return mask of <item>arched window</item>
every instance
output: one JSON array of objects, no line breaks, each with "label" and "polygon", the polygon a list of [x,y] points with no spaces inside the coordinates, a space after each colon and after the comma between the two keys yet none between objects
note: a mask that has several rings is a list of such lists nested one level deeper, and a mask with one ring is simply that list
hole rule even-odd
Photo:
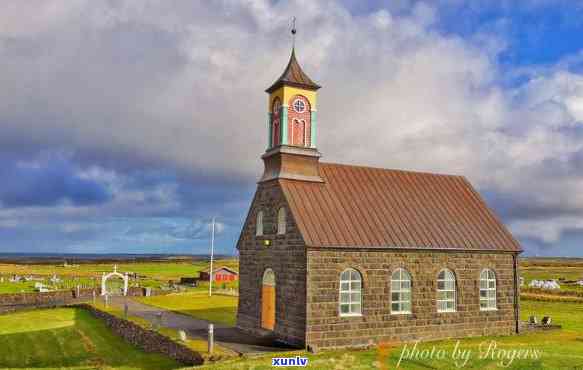
[{"label": "arched window", "polygon": [[340,316],[359,316],[362,312],[362,279],[361,275],[357,270],[349,268],[343,271],[340,276],[340,293],[339,308]]},{"label": "arched window", "polygon": [[496,279],[495,274],[492,270],[488,269],[484,269],[480,275],[480,310],[497,310],[496,297]]},{"label": "arched window", "polygon": [[262,236],[264,231],[263,228],[263,211],[259,211],[257,214],[256,223],[256,236]]},{"label": "arched window", "polygon": [[280,134],[281,130],[280,125],[281,117],[281,103],[279,98],[275,98],[273,103],[272,110],[272,138],[273,146],[276,146],[280,144]]},{"label": "arched window", "polygon": [[271,286],[275,286],[275,275],[272,269],[270,268],[268,268],[264,271],[262,283],[264,285]]},{"label": "arched window", "polygon": [[437,312],[456,312],[456,284],[455,275],[449,269],[445,269],[439,272],[437,280]]},{"label": "arched window", "polygon": [[286,233],[286,211],[284,207],[281,207],[278,211],[278,221],[277,234],[281,235]]},{"label": "arched window", "polygon": [[407,314],[411,313],[411,276],[406,270],[399,268],[392,273],[391,280],[391,314]]}]

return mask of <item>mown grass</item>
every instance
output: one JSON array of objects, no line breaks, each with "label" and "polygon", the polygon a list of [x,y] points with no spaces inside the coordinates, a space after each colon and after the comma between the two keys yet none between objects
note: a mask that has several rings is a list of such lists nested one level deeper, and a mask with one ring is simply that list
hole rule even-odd
[{"label": "mown grass", "polygon": [[175,294],[160,296],[146,297],[136,298],[142,303],[166,309],[172,311],[184,314],[200,319],[208,321],[232,326],[236,326],[237,297],[218,295],[213,295],[209,297],[206,291]]},{"label": "mown grass", "polygon": [[53,368],[93,368],[128,369],[174,369],[180,367],[178,363],[162,355],[145,353],[126,343],[120,338],[113,335],[103,323],[84,310],[71,308],[37,310],[0,316],[0,368],[25,368],[29,369],[38,368],[48,369]]}]

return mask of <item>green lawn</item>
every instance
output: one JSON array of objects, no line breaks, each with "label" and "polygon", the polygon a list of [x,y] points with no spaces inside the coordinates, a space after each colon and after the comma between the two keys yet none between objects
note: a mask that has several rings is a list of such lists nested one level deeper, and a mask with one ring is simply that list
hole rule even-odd
[{"label": "green lawn", "polygon": [[154,306],[185,314],[200,319],[233,326],[236,324],[237,297],[218,295],[214,295],[209,298],[207,291],[197,291],[197,292],[148,297],[137,298],[140,302]]},{"label": "green lawn", "polygon": [[162,355],[145,353],[124,342],[121,338],[114,336],[105,326],[102,322],[92,317],[88,312],[78,309],[65,308],[61,309],[40,310],[17,313],[0,316],[0,368],[41,368],[45,369],[50,368],[78,369],[82,368],[137,369],[174,369],[180,367],[178,363]]}]

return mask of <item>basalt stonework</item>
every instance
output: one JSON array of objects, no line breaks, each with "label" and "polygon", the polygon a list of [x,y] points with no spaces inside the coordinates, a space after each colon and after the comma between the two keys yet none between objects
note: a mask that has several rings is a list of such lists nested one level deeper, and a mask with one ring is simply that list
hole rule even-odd
[{"label": "basalt stonework", "polygon": [[[516,321],[514,301],[515,281],[513,255],[508,253],[485,253],[422,251],[387,251],[309,250],[307,256],[308,263],[307,306],[307,323],[306,344],[313,349],[364,346],[385,342],[441,339],[487,335],[508,335],[516,332]],[[363,277],[362,317],[340,317],[338,310],[340,272],[349,267],[357,269]],[[412,314],[390,314],[390,286],[391,272],[398,268],[405,268],[412,276]],[[447,268],[454,272],[457,282],[457,312],[438,313],[436,305],[436,277],[442,268]],[[479,301],[479,274],[486,267],[496,272],[497,286],[497,311],[481,311]]]},{"label": "basalt stonework", "polygon": [[[239,242],[240,279],[237,324],[243,330],[257,334],[264,334],[260,327],[261,317],[261,287],[263,274],[267,268],[273,269],[276,279],[276,314],[274,334],[281,339],[292,344],[305,345],[306,305],[306,252],[303,241],[291,216],[288,214],[285,235],[276,235],[277,221],[277,209],[288,206],[276,181],[271,181],[260,184]],[[259,210],[264,210],[264,236],[255,236],[256,220],[256,215]],[[264,246],[264,240],[270,240],[271,246]]]}]

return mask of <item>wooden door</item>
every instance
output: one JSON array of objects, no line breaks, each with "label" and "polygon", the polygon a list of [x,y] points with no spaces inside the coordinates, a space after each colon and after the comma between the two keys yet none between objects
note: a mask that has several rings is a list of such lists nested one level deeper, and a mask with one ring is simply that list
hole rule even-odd
[{"label": "wooden door", "polygon": [[275,282],[275,277],[273,272],[271,269],[267,269],[264,274],[263,277],[261,295],[261,328],[269,330],[274,330],[275,322],[275,311],[276,305]]}]

